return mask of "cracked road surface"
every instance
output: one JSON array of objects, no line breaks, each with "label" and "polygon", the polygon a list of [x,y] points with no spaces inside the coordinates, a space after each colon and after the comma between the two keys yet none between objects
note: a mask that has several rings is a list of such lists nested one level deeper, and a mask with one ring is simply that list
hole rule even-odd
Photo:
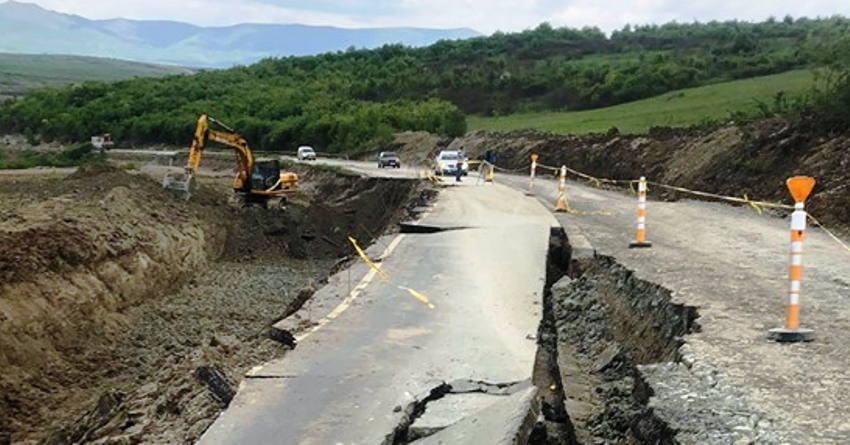
[{"label": "cracked road surface", "polygon": [[[296,348],[279,361],[267,363],[243,381],[233,402],[201,439],[202,444],[284,443],[289,444],[379,444],[400,424],[404,406],[441,383],[459,379],[493,382],[512,382],[530,378],[536,349],[534,338],[540,318],[549,230],[556,223],[549,210],[521,193],[501,185],[475,186],[474,177],[443,191],[422,224],[468,228],[427,234],[405,234],[383,240],[384,245],[396,244],[393,252],[380,263],[392,280],[391,284],[375,276],[346,310],[301,340]],[[320,292],[345,297],[363,277],[361,266],[350,284],[334,280]],[[409,287],[425,294],[436,307],[432,311],[397,286]]]},{"label": "cracked road surface", "polygon": [[[784,437],[784,443],[829,444],[850,443],[850,421],[846,418],[850,405],[850,379],[846,372],[850,364],[846,346],[850,340],[850,305],[846,302],[850,291],[850,254],[817,228],[809,227],[803,249],[803,273],[801,303],[801,327],[814,328],[817,339],[812,343],[780,344],[768,338],[768,330],[784,326],[788,291],[789,218],[759,216],[747,207],[695,201],[663,202],[653,201],[651,188],[647,212],[647,239],[653,243],[652,249],[629,249],[627,244],[635,238],[637,201],[628,194],[597,189],[570,182],[567,187],[567,199],[575,214],[559,214],[558,220],[583,234],[598,253],[611,256],[643,278],[672,290],[676,301],[699,307],[701,331],[685,338],[699,363],[728,380],[730,385],[744,393],[747,401],[763,413],[763,420]],[[672,408],[655,410],[664,418],[686,419],[670,426],[686,430],[700,424],[687,419],[698,418],[710,410],[700,403],[671,404]],[[557,181],[542,178],[534,183],[537,197],[552,210],[556,199]],[[524,191],[528,186],[528,177],[500,175],[496,180]]]}]

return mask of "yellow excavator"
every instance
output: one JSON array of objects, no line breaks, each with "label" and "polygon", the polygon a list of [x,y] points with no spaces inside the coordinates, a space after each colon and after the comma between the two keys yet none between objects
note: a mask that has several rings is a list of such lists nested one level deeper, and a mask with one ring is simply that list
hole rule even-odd
[{"label": "yellow excavator", "polygon": [[245,139],[228,126],[206,114],[202,114],[198,119],[186,166],[180,175],[168,174],[163,180],[163,187],[183,193],[187,201],[195,187],[195,176],[201,161],[202,153],[208,141],[219,143],[234,149],[238,158],[238,169],[233,181],[234,195],[230,202],[240,207],[250,204],[261,204],[269,208],[281,208],[287,202],[287,196],[295,192],[298,185],[298,177],[296,173],[288,172],[281,172],[279,160],[255,160],[253,153]]}]

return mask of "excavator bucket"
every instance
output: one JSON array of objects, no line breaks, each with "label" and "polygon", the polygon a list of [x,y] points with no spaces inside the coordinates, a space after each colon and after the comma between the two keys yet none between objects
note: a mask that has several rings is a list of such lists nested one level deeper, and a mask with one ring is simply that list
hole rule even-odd
[{"label": "excavator bucket", "polygon": [[194,175],[184,172],[182,173],[168,173],[163,179],[162,185],[165,188],[181,194],[184,199],[188,200],[191,196],[192,191],[195,189],[194,182]]}]

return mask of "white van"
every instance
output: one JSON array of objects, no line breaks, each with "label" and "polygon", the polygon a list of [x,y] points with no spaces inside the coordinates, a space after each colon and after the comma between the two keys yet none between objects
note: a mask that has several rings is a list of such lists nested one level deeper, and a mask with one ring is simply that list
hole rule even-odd
[{"label": "white van", "polygon": [[297,151],[297,160],[316,160],[316,154],[312,147],[308,146],[300,146]]}]

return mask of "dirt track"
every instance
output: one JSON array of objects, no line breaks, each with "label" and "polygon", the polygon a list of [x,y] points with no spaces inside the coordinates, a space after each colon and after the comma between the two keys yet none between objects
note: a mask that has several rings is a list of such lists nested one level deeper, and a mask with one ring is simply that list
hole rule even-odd
[{"label": "dirt track", "polygon": [[304,190],[283,213],[253,208],[238,210],[226,206],[230,175],[202,175],[200,191],[189,202],[177,200],[146,175],[117,170],[0,176],[0,276],[3,282],[0,294],[0,394],[0,444],[48,440],[52,443],[88,442],[106,438],[104,443],[185,443],[198,438],[227,400],[217,400],[197,375],[203,368],[232,386],[252,366],[285,353],[285,347],[267,337],[269,325],[297,307],[350,253],[345,240],[349,233],[366,244],[397,218],[417,188],[413,182],[339,177],[329,173],[304,172]]}]

